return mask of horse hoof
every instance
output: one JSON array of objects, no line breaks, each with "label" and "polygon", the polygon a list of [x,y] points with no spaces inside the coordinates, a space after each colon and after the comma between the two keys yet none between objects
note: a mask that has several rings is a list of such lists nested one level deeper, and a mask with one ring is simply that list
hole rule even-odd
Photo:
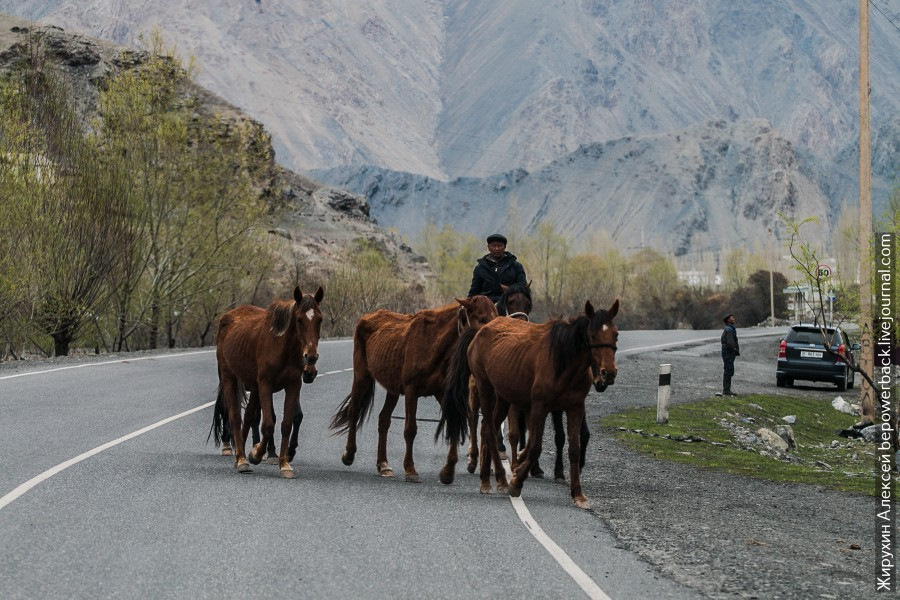
[{"label": "horse hoof", "polygon": [[275,465],[279,464],[279,457],[275,456],[268,456],[266,462],[269,464]]},{"label": "horse hoof", "polygon": [[353,464],[355,456],[354,454],[346,451],[342,453],[341,460],[345,466],[349,466]]},{"label": "horse hoof", "polygon": [[509,492],[509,488],[508,486],[504,484],[498,483],[497,486],[497,493],[501,495],[507,495]]},{"label": "horse hoof", "polygon": [[407,473],[405,476],[405,481],[413,483],[418,483],[420,482],[420,478],[418,474],[418,473],[413,472],[411,473]]},{"label": "horse hoof", "polygon": [[472,474],[475,472],[476,468],[476,464],[474,463],[468,463],[467,465],[467,469],[468,473]]},{"label": "horse hoof", "polygon": [[500,460],[503,461],[508,459],[506,452],[502,451],[500,451],[499,454]]},{"label": "horse hoof", "polygon": [[586,497],[574,498],[575,506],[580,509],[589,510],[590,508],[590,503]]},{"label": "horse hoof", "polygon": [[441,469],[440,476],[440,480],[442,484],[448,485],[453,483],[455,475],[454,470],[448,469]]},{"label": "horse hoof", "polygon": [[246,460],[242,460],[235,465],[235,469],[240,473],[251,473],[252,471],[250,465]]},{"label": "horse hoof", "polygon": [[224,456],[231,456],[234,454],[232,448],[230,447],[223,447],[221,451],[221,455]]},{"label": "horse hoof", "polygon": [[519,497],[521,494],[522,486],[515,481],[510,482],[508,492],[511,497]]},{"label": "horse hoof", "polygon": [[263,452],[256,453],[260,445],[255,445],[251,451],[248,455],[248,459],[251,464],[256,465],[260,464],[263,456]]},{"label": "horse hoof", "polygon": [[292,479],[296,478],[296,474],[293,468],[287,467],[289,468],[284,468],[280,469],[280,474],[281,478]]},{"label": "horse hoof", "polygon": [[490,484],[482,484],[480,487],[480,493],[483,494],[492,494],[493,492],[492,488],[491,488]]},{"label": "horse hoof", "polygon": [[544,471],[538,467],[531,469],[531,476],[536,478],[540,478],[543,479],[544,477]]}]

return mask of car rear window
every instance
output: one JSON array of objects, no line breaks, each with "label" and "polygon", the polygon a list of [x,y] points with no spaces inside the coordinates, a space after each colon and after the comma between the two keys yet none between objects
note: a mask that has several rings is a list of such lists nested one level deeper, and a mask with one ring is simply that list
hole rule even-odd
[{"label": "car rear window", "polygon": [[[791,328],[788,333],[787,338],[787,342],[792,343],[823,344],[822,332],[818,329],[810,328]],[[840,344],[840,336],[836,334],[835,330],[827,330],[829,335],[834,339],[833,343]]]}]

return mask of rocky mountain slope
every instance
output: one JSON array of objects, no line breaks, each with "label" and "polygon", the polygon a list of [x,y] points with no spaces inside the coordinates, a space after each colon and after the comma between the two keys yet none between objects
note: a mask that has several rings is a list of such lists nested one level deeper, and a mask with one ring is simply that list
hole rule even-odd
[{"label": "rocky mountain slope", "polygon": [[[497,180],[542,173],[542,180],[559,179],[559,186],[516,189],[517,209],[529,223],[551,214],[561,224],[572,219],[590,186],[616,190],[616,203],[630,208],[616,219],[626,229],[616,234],[633,239],[642,233],[674,252],[715,249],[720,240],[761,242],[777,206],[798,202],[803,216],[826,214],[832,221],[844,206],[858,206],[856,143],[858,136],[858,5],[854,3],[766,0],[749,4],[715,0],[687,3],[676,0],[479,2],[440,0],[405,2],[210,0],[200,3],[164,0],[0,0],[0,10],[120,42],[132,43],[156,26],[185,53],[197,57],[200,82],[267,126],[280,163],[368,195],[372,173],[380,173],[379,191],[420,214],[390,210],[377,195],[371,197],[373,214],[383,226],[411,234],[418,219],[445,220],[443,214],[421,214],[445,204],[454,213],[466,212],[447,203],[465,188],[465,201],[483,215],[503,214],[512,195],[490,191]],[[900,59],[899,13],[888,4],[871,13],[870,24],[874,212],[883,211],[900,163]],[[705,148],[705,123],[725,122],[724,132],[739,135],[764,119],[795,162],[777,165],[766,160],[737,162],[707,149],[690,159],[690,148]],[[575,159],[584,148],[641,143],[625,169],[606,159]],[[735,197],[765,214],[720,229]],[[715,139],[756,157],[753,139]],[[769,180],[777,171],[791,176],[793,198]],[[654,205],[667,189],[680,210]],[[568,161],[577,161],[589,174],[573,172]],[[666,177],[663,183],[652,180],[660,168]],[[645,146],[659,142],[663,147],[651,152]]]},{"label": "rocky mountain slope", "polygon": [[[257,129],[258,133],[248,138],[263,140],[257,147],[247,148],[248,162],[252,166],[256,188],[271,206],[273,218],[270,233],[290,240],[282,259],[289,270],[300,264],[306,269],[335,266],[346,259],[346,249],[354,240],[362,238],[374,242],[397,266],[410,285],[422,286],[430,270],[422,257],[415,254],[394,234],[386,232],[374,222],[365,198],[325,186],[276,164],[270,136],[261,124],[213,93],[198,87],[194,92],[203,99],[200,110],[230,122],[234,127]],[[98,87],[111,72],[130,62],[141,60],[140,52],[128,47],[116,45],[65,31],[53,26],[38,26],[34,23],[0,14],[0,70],[15,58],[28,33],[39,32],[52,50],[53,58],[62,68],[82,110],[89,113],[96,108]]]},{"label": "rocky mountain slope", "polygon": [[[584,145],[629,136],[678,131],[708,120],[767,119],[784,138],[825,158],[833,158],[857,133],[858,3],[767,0],[751,3],[711,0],[687,3],[678,0],[478,2],[451,0],[396,2],[245,0],[119,0],[0,0],[0,10],[121,43],[135,44],[139,35],[157,26],[186,54],[197,56],[201,83],[264,123],[273,134],[280,161],[295,170],[366,164],[443,179],[490,175],[516,168],[533,170]],[[873,9],[870,20],[873,126],[900,112],[900,81],[897,77],[900,37],[887,19]],[[888,3],[880,9],[898,24],[898,8]]]}]

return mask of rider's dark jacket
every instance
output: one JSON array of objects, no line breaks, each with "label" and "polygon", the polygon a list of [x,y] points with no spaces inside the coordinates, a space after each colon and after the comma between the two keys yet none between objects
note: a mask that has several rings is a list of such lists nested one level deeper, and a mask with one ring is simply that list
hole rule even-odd
[{"label": "rider's dark jacket", "polygon": [[495,302],[499,299],[502,294],[501,284],[508,286],[517,283],[524,285],[527,283],[524,268],[517,260],[516,256],[506,251],[499,262],[494,262],[488,254],[479,259],[473,272],[473,276],[468,296],[485,295]]}]

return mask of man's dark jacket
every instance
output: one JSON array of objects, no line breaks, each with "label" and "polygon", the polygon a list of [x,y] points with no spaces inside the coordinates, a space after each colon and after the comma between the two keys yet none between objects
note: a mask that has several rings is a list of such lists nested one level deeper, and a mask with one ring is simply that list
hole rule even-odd
[{"label": "man's dark jacket", "polygon": [[516,256],[507,251],[499,262],[494,262],[488,254],[479,259],[473,272],[473,276],[468,296],[481,295],[486,295],[494,302],[498,301],[502,293],[501,284],[508,286],[517,283],[525,285],[527,283],[524,268],[517,260]]},{"label": "man's dark jacket", "polygon": [[736,330],[734,326],[726,324],[723,331],[721,338],[722,353],[725,355],[740,356],[740,350]]}]

